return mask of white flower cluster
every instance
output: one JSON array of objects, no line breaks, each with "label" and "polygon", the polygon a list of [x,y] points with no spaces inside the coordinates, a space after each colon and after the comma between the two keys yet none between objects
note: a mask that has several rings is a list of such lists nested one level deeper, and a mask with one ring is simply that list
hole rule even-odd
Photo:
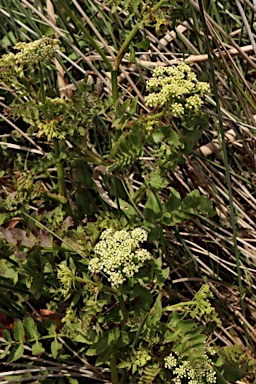
[{"label": "white flower cluster", "polygon": [[204,383],[211,384],[215,384],[217,381],[216,374],[210,363],[209,357],[205,354],[205,359],[201,366],[195,368],[190,365],[189,361],[179,361],[178,357],[171,353],[169,356],[165,357],[165,368],[170,369],[175,376],[173,379],[173,383],[177,384],[181,384],[181,378],[188,378],[188,384],[200,384]]},{"label": "white flower cluster", "polygon": [[1,69],[0,74],[2,77],[14,74],[17,76],[22,77],[24,76],[24,69],[31,67],[36,64],[41,63],[46,63],[50,61],[54,54],[56,46],[58,42],[56,39],[52,39],[45,36],[40,39],[29,43],[21,42],[15,45],[14,49],[18,50],[19,52],[15,54],[11,52],[11,53],[3,55],[0,60],[0,65]]},{"label": "white flower cluster", "polygon": [[29,43],[21,42],[15,45],[15,49],[19,51],[15,56],[17,61],[23,64],[28,64],[42,62],[47,61],[54,56],[55,49],[58,42],[56,39],[52,39],[45,36],[40,39]]},{"label": "white flower cluster", "polygon": [[141,243],[147,240],[147,232],[141,228],[137,228],[131,231],[123,230],[114,232],[114,229],[108,229],[103,232],[98,243],[94,249],[95,257],[91,260],[88,267],[91,272],[96,273],[103,272],[107,275],[111,285],[117,287],[136,274],[145,262],[153,257],[147,250],[140,248],[140,243]]},{"label": "white flower cluster", "polygon": [[196,76],[188,65],[184,63],[180,63],[177,67],[158,67],[154,70],[152,78],[147,83],[147,89],[150,93],[145,99],[148,106],[155,108],[165,106],[167,102],[170,102],[170,106],[173,116],[178,117],[183,116],[186,111],[190,111],[196,115],[199,114],[203,102],[201,98],[208,92],[210,87],[208,83],[198,81]]}]

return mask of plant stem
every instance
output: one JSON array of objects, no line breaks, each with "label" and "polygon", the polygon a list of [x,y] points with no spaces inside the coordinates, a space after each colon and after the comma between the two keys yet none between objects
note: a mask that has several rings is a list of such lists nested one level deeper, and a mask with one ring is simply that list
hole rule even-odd
[{"label": "plant stem", "polygon": [[64,209],[67,215],[72,217],[73,219],[74,217],[74,216],[71,208],[67,198],[67,193],[65,179],[64,167],[62,162],[61,162],[59,158],[60,154],[60,147],[59,142],[55,137],[53,140],[54,147],[54,151],[57,158],[57,162],[56,165],[58,182],[59,188],[59,195],[67,199],[67,201],[63,206]]},{"label": "plant stem", "polygon": [[[145,24],[146,20],[147,22],[151,16],[150,14],[146,12],[145,15],[140,22],[137,22],[136,24],[129,33],[127,37],[121,47],[113,64],[111,75],[113,76],[111,77],[112,83],[112,89],[114,103],[117,99],[117,75],[119,67],[121,63],[122,59],[127,51],[129,46],[133,39],[136,35],[141,27]],[[160,7],[166,3],[166,0],[161,0],[152,8],[152,13],[155,13]]]},{"label": "plant stem", "polygon": [[118,373],[117,374],[116,362],[116,358],[113,354],[110,358],[110,362],[111,376],[111,383],[114,384],[119,384]]},{"label": "plant stem", "polygon": [[118,71],[116,70],[112,70],[111,73],[112,92],[113,103],[115,104],[117,102],[118,98],[118,84],[117,77]]},{"label": "plant stem", "polygon": [[64,197],[67,197],[66,187],[65,180],[64,169],[63,165],[59,159],[60,153],[60,149],[59,142],[55,137],[53,140],[54,147],[54,151],[57,158],[58,159],[56,164],[58,181],[59,187],[59,194]]},{"label": "plant stem", "polygon": [[[80,143],[73,137],[69,136],[68,139],[68,140],[82,151],[87,155],[88,155],[88,158],[86,158],[86,161],[92,163],[96,165],[100,165],[104,164],[104,160],[101,158],[99,154],[91,152],[87,147],[85,147]],[[84,159],[85,161],[85,158]]]},{"label": "plant stem", "polygon": [[66,197],[57,195],[48,191],[46,191],[44,195],[45,195],[45,197],[51,200],[55,201],[60,204],[65,204],[69,201],[68,200]]},{"label": "plant stem", "polygon": [[[137,23],[130,32],[122,45],[114,62],[113,65],[112,73],[116,76],[117,76],[117,72],[119,68],[121,61],[127,51],[130,44],[133,39],[139,30],[140,25],[142,25],[142,23]],[[112,83],[113,85],[113,81],[112,79]]]},{"label": "plant stem", "polygon": [[100,279],[99,278],[99,282],[95,282],[90,279],[90,278],[86,276],[87,277],[82,277],[74,276],[75,281],[78,282],[87,284],[87,283],[91,284],[95,287],[97,287],[102,291],[110,293],[119,297],[120,296],[120,292],[116,289],[103,284],[102,284]]},{"label": "plant stem", "polygon": [[120,308],[122,313],[124,317],[124,323],[126,323],[128,318],[128,314],[127,309],[126,309],[124,300],[122,295],[117,295],[117,299],[119,302]]},{"label": "plant stem", "polygon": [[133,194],[132,199],[132,201],[136,203],[137,204],[141,201],[145,193],[147,188],[145,184],[142,184],[137,191]]},{"label": "plant stem", "polygon": [[196,301],[189,301],[187,302],[183,302],[179,303],[163,308],[163,311],[171,311],[184,308],[185,307],[195,306],[197,304]]},{"label": "plant stem", "polygon": [[127,375],[125,370],[123,370],[122,375],[120,382],[120,384],[126,384],[126,381]]},{"label": "plant stem", "polygon": [[134,348],[136,347],[139,339],[139,337],[148,318],[149,314],[149,312],[147,312],[143,319],[142,320],[142,321],[136,333],[136,335],[133,343],[132,346]]}]

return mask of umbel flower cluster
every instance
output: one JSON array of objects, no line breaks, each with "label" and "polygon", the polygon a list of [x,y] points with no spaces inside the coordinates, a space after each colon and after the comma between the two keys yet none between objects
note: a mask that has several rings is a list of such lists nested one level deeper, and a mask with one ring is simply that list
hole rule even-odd
[{"label": "umbel flower cluster", "polygon": [[113,287],[117,287],[136,274],[146,261],[152,258],[152,256],[146,249],[140,248],[140,243],[141,243],[147,240],[147,232],[141,228],[136,228],[131,231],[125,230],[115,231],[112,229],[108,229],[103,232],[98,243],[94,249],[95,257],[89,262],[89,270],[94,273],[104,272],[108,277],[108,279]]},{"label": "umbel flower cluster", "polygon": [[204,82],[199,82],[195,74],[188,65],[182,62],[175,67],[174,66],[166,67],[158,67],[154,70],[152,78],[147,81],[147,90],[149,91],[149,95],[145,99],[147,105],[153,108],[165,107],[167,103],[174,117],[181,117],[185,114],[199,115],[203,104],[203,98],[209,90],[210,87],[208,83]]},{"label": "umbel flower cluster", "polygon": [[24,70],[32,67],[36,64],[41,63],[47,63],[53,57],[55,50],[58,41],[45,36],[40,39],[29,43],[21,42],[15,45],[14,49],[20,52],[15,54],[11,53],[3,55],[0,60],[0,69],[1,67],[0,76],[3,77],[7,77],[11,75],[18,77],[24,77]]},{"label": "umbel flower cluster", "polygon": [[172,370],[172,373],[175,375],[172,382],[176,384],[181,384],[183,379],[188,379],[187,384],[200,384],[204,383],[209,384],[215,384],[217,381],[216,374],[210,362],[209,357],[205,353],[205,358],[201,365],[197,367],[192,367],[188,360],[180,361],[179,357],[172,353],[165,358],[165,368]]}]

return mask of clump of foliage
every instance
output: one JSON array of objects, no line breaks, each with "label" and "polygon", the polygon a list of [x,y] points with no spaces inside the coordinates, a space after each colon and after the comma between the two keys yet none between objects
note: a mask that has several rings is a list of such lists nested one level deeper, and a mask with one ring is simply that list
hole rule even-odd
[{"label": "clump of foliage", "polygon": [[[9,170],[2,172],[0,249],[3,255],[0,261],[0,285],[1,359],[6,365],[25,361],[27,355],[36,368],[35,357],[51,356],[53,360],[69,361],[75,358],[81,360],[94,379],[115,383],[138,383],[217,384],[241,378],[254,369],[252,361],[242,350],[221,348],[212,341],[212,332],[222,325],[212,303],[213,295],[206,280],[190,300],[172,297],[172,291],[166,234],[169,229],[196,216],[202,215],[208,218],[215,214],[210,199],[196,189],[189,193],[181,193],[171,185],[169,176],[193,150],[207,125],[207,117],[203,110],[206,95],[210,92],[210,84],[199,80],[192,68],[183,62],[175,66],[158,67],[151,73],[146,71],[145,98],[148,113],[140,112],[139,97],[128,98],[125,93],[119,94],[117,73],[122,59],[140,28],[151,25],[161,34],[173,12],[179,12],[182,17],[186,16],[188,3],[152,1],[153,12],[147,4],[127,1],[111,3],[114,9],[123,4],[123,11],[130,13],[126,20],[127,25],[133,17],[138,19],[123,43],[112,65],[95,40],[86,35],[111,72],[111,94],[100,98],[86,79],[70,97],[62,98],[49,87],[49,79],[56,83],[56,46],[62,42],[45,36],[31,43],[20,42],[13,48],[20,52],[5,54],[0,60],[2,81],[13,96],[2,117],[21,126],[14,140],[28,140],[36,147],[42,157],[39,161],[29,148],[28,157],[11,158],[10,163],[14,170],[12,177]],[[136,189],[128,181],[131,173],[140,181]],[[76,21],[74,14],[61,2],[71,21]],[[144,161],[149,149],[154,161]],[[41,381],[54,371],[50,366]],[[78,380],[69,378],[70,384],[77,384]],[[80,22],[81,30],[86,34],[86,30]],[[27,374],[33,379],[33,369]]]},{"label": "clump of foliage", "polygon": [[25,78],[28,71],[34,71],[37,66],[43,64],[45,65],[48,64],[54,55],[56,47],[58,41],[45,36],[41,39],[29,43],[21,42],[14,46],[14,50],[19,51],[17,54],[11,53],[3,55],[0,60],[1,72],[1,76],[2,80],[8,82],[11,86],[13,83],[19,86],[21,83],[16,80],[19,78]]}]

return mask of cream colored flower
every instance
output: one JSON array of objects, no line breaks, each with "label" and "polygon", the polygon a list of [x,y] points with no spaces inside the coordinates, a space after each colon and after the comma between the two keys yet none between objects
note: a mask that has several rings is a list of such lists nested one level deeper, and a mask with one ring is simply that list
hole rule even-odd
[{"label": "cream colored flower", "polygon": [[107,275],[111,285],[117,287],[125,282],[129,278],[133,277],[139,270],[146,261],[151,259],[152,255],[146,250],[140,247],[140,243],[141,243],[147,240],[147,232],[141,228],[137,228],[131,231],[126,230],[116,231],[109,229],[103,232],[98,243],[94,248],[94,252],[95,256],[91,260],[88,267],[91,272],[96,273],[103,272]]}]

